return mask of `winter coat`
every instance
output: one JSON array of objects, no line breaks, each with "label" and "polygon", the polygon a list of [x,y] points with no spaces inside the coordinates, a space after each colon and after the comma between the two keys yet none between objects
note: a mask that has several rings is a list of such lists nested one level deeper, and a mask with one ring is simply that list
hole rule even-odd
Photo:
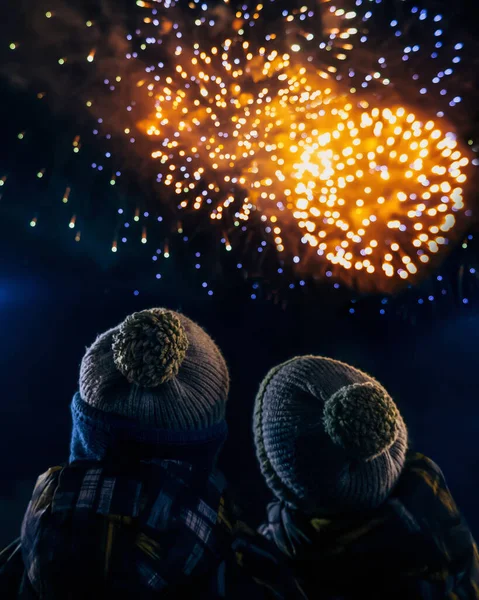
[{"label": "winter coat", "polygon": [[468,600],[479,598],[479,559],[476,544],[448,489],[441,470],[429,459],[419,454],[409,455],[403,475],[388,501],[381,507],[371,512],[353,516],[338,516],[333,518],[307,517],[277,502],[268,506],[268,522],[259,529],[290,561],[299,584],[309,598],[344,600],[360,599],[393,600],[437,599]]},{"label": "winter coat", "polygon": [[0,556],[0,597],[4,600],[68,600],[101,598],[146,600],[156,598],[296,598],[294,580],[286,576],[271,544],[237,520],[225,492],[225,480],[219,472],[207,473],[196,470],[188,463],[170,460],[140,462],[130,467],[80,462],[64,467],[52,468],[39,478],[24,518],[20,540]]}]

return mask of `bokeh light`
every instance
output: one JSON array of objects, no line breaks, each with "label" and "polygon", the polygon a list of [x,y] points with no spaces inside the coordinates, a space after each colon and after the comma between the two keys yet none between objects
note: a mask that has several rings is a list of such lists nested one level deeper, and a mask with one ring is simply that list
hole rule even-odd
[{"label": "bokeh light", "polygon": [[[320,67],[292,36],[285,46],[270,37],[269,43],[254,47],[244,32],[244,11],[234,15],[240,20],[233,29],[209,42],[202,29],[212,30],[209,20],[196,19],[196,42],[189,44],[180,20],[157,20],[158,38],[147,38],[152,45],[160,40],[168,47],[171,32],[175,32],[175,47],[170,49],[168,63],[159,63],[160,69],[149,68],[150,76],[138,82],[138,87],[146,89],[156,112],[148,119],[139,121],[140,128],[151,138],[158,167],[157,181],[175,196],[181,209],[207,210],[211,220],[237,227],[259,217],[279,255],[291,260],[311,276],[333,268],[334,275],[354,281],[360,287],[386,290],[402,280],[415,279],[450,241],[456,222],[456,213],[463,211],[469,158],[454,134],[432,120],[421,116],[406,107],[360,93],[353,94],[331,77],[337,67]],[[333,33],[349,40],[359,29],[342,27]],[[231,244],[224,235],[226,249],[231,251]]]},{"label": "bokeh light", "polygon": [[[265,0],[261,2],[230,0],[137,0],[125,21],[121,15],[102,17],[84,6],[73,14],[59,1],[42,9],[39,28],[35,19],[24,34],[12,36],[8,59],[37,86],[33,89],[43,104],[67,106],[90,114],[94,141],[81,127],[71,133],[71,151],[78,166],[93,145],[99,151],[88,164],[107,189],[86,200],[68,174],[55,198],[68,207],[64,222],[76,240],[87,244],[93,204],[114,204],[106,249],[111,259],[122,260],[126,253],[146,250],[150,261],[149,245],[162,246],[162,259],[176,260],[179,241],[191,248],[191,267],[207,278],[232,265],[246,282],[260,279],[274,290],[311,289],[312,280],[329,282],[337,290],[345,284],[363,291],[393,292],[406,285],[419,282],[438,265],[466,230],[465,216],[472,215],[470,194],[475,134],[467,129],[471,121],[471,96],[463,70],[471,42],[452,31],[451,21],[428,2],[403,0],[393,12],[384,0]],[[35,167],[36,184],[46,190],[53,175],[52,166],[42,159]],[[45,211],[33,206],[27,217],[39,216],[38,232],[46,225]],[[22,122],[15,133],[26,147],[32,134]],[[27,31],[39,31],[35,43],[48,51],[36,52]],[[198,248],[209,250],[199,259],[193,255]],[[261,287],[252,289],[255,299],[262,297]]]}]

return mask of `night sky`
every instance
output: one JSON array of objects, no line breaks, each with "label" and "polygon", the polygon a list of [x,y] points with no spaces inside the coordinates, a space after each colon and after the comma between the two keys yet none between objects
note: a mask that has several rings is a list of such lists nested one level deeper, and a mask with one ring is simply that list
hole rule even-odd
[{"label": "night sky", "polygon": [[[38,99],[31,89],[12,88],[10,81],[2,80],[0,90],[0,175],[9,174],[0,201],[0,376],[2,388],[0,407],[0,450],[2,457],[0,480],[0,547],[18,535],[21,518],[37,475],[67,458],[70,427],[69,401],[76,390],[79,364],[86,346],[101,332],[119,323],[130,312],[159,305],[182,311],[207,329],[223,350],[231,371],[232,387],[228,408],[230,435],[220,462],[243,508],[253,524],[258,523],[269,498],[256,467],[251,432],[252,407],[257,386],[270,367],[297,354],[319,354],[346,361],[380,379],[394,398],[408,423],[412,448],[430,456],[442,467],[455,498],[477,537],[479,533],[477,469],[479,461],[479,409],[477,401],[477,350],[479,346],[479,259],[474,219],[443,264],[433,269],[419,286],[403,289],[397,296],[360,295],[342,286],[336,290],[330,280],[304,285],[281,280],[260,262],[248,272],[236,266],[250,251],[248,246],[228,257],[217,237],[200,233],[186,241],[158,225],[146,244],[126,244],[114,255],[110,245],[122,226],[117,207],[138,204],[155,202],[155,194],[133,170],[137,163],[122,165],[129,181],[127,189],[110,185],[89,167],[105,148],[91,137],[91,122]],[[469,30],[476,7],[457,1],[455,20]],[[73,138],[80,133],[84,142],[78,160],[70,159]],[[142,223],[132,223],[128,235],[140,237]],[[74,191],[68,204],[60,201],[68,184]],[[169,238],[171,258],[164,258],[164,239]],[[477,123],[471,113],[470,132],[477,131]],[[18,133],[25,131],[25,145],[19,144]],[[78,217],[74,228],[68,228],[74,213]],[[47,168],[43,178],[36,176],[41,168]],[[35,216],[39,220],[34,228],[29,224]],[[74,239],[81,228],[81,242]]]}]

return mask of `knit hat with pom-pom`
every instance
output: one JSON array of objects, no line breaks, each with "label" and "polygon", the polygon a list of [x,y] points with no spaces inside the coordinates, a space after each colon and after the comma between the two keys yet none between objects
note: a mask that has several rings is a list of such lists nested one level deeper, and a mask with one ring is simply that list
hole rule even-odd
[{"label": "knit hat with pom-pom", "polygon": [[394,487],[403,469],[408,442],[406,426],[394,402],[383,387],[371,377],[348,365],[331,359],[312,356],[304,356],[295,358],[271,370],[262,383],[256,399],[254,415],[254,435],[257,455],[261,470],[268,486],[278,498],[290,506],[308,513],[334,514],[372,509],[383,503]]},{"label": "knit hat with pom-pom", "polygon": [[72,405],[74,424],[71,459],[83,458],[82,452],[89,458],[102,458],[107,448],[120,438],[148,444],[175,444],[202,443],[218,437],[225,437],[225,409],[229,386],[229,378],[226,363],[218,347],[202,328],[183,315],[163,308],[154,308],[129,315],[121,324],[99,336],[83,357],[80,370],[79,393],[75,395]]}]

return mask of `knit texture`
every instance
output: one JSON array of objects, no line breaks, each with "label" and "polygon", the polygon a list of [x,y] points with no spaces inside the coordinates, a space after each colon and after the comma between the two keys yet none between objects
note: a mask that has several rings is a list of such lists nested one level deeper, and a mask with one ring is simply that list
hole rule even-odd
[{"label": "knit texture", "polygon": [[80,395],[76,392],[71,405],[73,426],[72,431],[69,462],[84,461],[107,461],[115,464],[136,462],[140,460],[180,460],[191,464],[196,468],[210,471],[214,466],[228,432],[227,423],[223,420],[205,429],[190,431],[172,431],[145,425],[124,417],[98,410],[82,401]]},{"label": "knit texture", "polygon": [[100,411],[122,416],[144,425],[177,432],[189,432],[208,428],[224,420],[227,395],[229,390],[229,379],[227,367],[220,350],[203,329],[182,314],[162,309],[152,309],[129,316],[123,323],[99,336],[87,351],[81,363],[79,386],[81,399],[88,405]]},{"label": "knit texture", "polygon": [[398,411],[395,404],[382,387],[371,382],[355,384],[341,388],[325,403],[324,412],[324,425],[326,431],[334,442],[346,450],[351,456],[366,459],[374,458],[391,447],[397,437],[398,423]]},{"label": "knit texture", "polygon": [[278,498],[292,507],[308,512],[337,513],[375,508],[385,501],[401,474],[407,449],[407,431],[403,420],[395,404],[382,386],[370,376],[346,364],[327,358],[306,356],[295,358],[271,370],[262,383],[256,399],[254,415],[254,435],[257,455],[261,470],[268,486]]},{"label": "knit texture", "polygon": [[140,312],[127,317],[120,327],[118,333],[114,336],[113,346],[114,362],[118,369],[127,379],[131,383],[135,383],[144,387],[156,387],[176,376],[183,361],[189,344],[188,339],[179,319],[172,312],[161,309],[153,309]]}]

